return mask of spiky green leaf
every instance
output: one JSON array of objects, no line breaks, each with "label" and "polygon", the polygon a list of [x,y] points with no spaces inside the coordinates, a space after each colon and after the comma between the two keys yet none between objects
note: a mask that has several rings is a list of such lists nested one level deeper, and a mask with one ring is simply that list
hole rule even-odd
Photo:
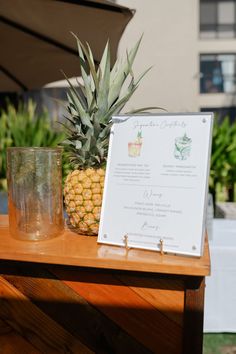
[{"label": "spiky green leaf", "polygon": [[[71,151],[71,161],[77,169],[91,166],[96,167],[104,165],[107,159],[110,131],[112,123],[111,116],[119,113],[136,90],[139,83],[150,69],[145,70],[135,81],[132,66],[141,42],[141,38],[128,53],[125,61],[117,60],[113,68],[110,68],[110,53],[109,42],[105,47],[100,64],[97,69],[96,67],[92,51],[88,43],[84,44],[74,35],[76,39],[78,48],[83,85],[79,82],[80,90],[75,89],[69,81],[68,104],[67,108],[70,116],[68,121],[71,131],[66,140],[70,142],[67,146],[67,151]],[[145,109],[140,109],[135,112],[143,111]],[[147,107],[148,109],[154,108],[152,107]]]},{"label": "spiky green leaf", "polygon": [[132,68],[133,63],[135,58],[142,39],[142,36],[135,45],[130,51],[128,54],[128,60],[126,60],[122,66],[121,66],[112,79],[110,83],[110,87],[108,99],[108,105],[110,108],[112,104],[116,101],[120,94],[121,89],[124,83]]}]

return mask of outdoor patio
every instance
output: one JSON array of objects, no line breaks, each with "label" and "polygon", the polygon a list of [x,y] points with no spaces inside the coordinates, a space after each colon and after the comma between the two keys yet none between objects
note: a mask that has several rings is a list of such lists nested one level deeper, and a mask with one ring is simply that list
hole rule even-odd
[{"label": "outdoor patio", "polygon": [[177,2],[149,0],[147,4],[140,0],[56,0],[1,0],[0,5],[0,233],[0,354],[38,353],[111,354],[236,354],[236,100],[236,0],[188,0]]}]

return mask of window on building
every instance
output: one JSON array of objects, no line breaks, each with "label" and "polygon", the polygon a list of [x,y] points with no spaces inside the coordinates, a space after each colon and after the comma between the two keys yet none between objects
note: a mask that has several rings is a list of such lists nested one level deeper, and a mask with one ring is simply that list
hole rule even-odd
[{"label": "window on building", "polygon": [[206,107],[200,109],[202,113],[203,112],[214,112],[215,115],[219,117],[220,120],[223,120],[223,118],[228,117],[229,117],[231,123],[234,123],[232,122],[236,121],[236,108],[235,106],[232,106],[228,107],[210,107],[212,108]]},{"label": "window on building", "polygon": [[236,37],[236,0],[200,0],[200,34],[201,38],[209,38],[207,39],[216,38],[232,38]]},{"label": "window on building", "polygon": [[205,54],[200,56],[200,93],[232,93],[236,92],[236,54]]}]

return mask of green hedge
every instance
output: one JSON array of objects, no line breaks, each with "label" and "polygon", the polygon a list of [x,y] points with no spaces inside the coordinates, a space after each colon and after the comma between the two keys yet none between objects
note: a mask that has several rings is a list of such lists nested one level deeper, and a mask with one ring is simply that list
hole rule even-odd
[{"label": "green hedge", "polygon": [[[55,147],[65,139],[65,135],[59,128],[59,124],[51,120],[49,113],[46,109],[40,114],[36,114],[36,103],[31,100],[29,100],[26,104],[20,103],[17,109],[9,103],[6,110],[2,110],[0,113],[0,189],[6,189],[6,151],[7,147],[18,146],[27,147],[31,146],[38,147]],[[63,164],[64,170],[67,169],[66,164]]]},{"label": "green hedge", "polygon": [[230,121],[228,116],[222,119],[216,116],[214,123],[213,131],[212,150],[211,162],[210,181],[210,190],[214,197],[214,200],[224,199],[226,201],[234,201],[235,199],[236,168],[236,119],[232,124]]}]

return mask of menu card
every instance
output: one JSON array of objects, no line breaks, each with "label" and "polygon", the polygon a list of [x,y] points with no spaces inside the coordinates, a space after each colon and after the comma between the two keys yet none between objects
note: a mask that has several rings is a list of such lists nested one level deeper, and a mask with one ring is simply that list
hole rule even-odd
[{"label": "menu card", "polygon": [[206,202],[207,198],[213,117],[212,113],[191,113],[187,114],[168,114],[119,116],[113,117],[113,126],[111,132],[100,225],[98,238],[98,242],[107,244],[160,251],[163,246],[163,252],[200,256],[203,251],[205,228]]}]

